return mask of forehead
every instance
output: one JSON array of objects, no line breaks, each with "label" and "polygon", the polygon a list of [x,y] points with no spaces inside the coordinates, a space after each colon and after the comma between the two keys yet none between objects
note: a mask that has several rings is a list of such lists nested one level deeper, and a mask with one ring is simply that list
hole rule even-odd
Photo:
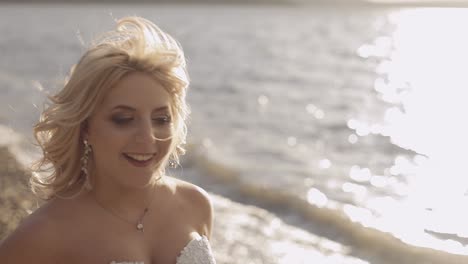
[{"label": "forehead", "polygon": [[102,106],[105,108],[112,108],[118,105],[127,105],[137,109],[151,109],[166,106],[170,106],[170,95],[162,85],[148,74],[139,72],[135,72],[127,75],[123,78],[113,87],[110,90],[104,99]]}]

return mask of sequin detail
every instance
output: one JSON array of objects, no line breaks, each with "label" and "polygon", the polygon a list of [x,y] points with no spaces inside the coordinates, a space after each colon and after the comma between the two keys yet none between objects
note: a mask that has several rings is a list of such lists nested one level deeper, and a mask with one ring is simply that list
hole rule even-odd
[{"label": "sequin detail", "polygon": [[217,264],[213,256],[209,242],[206,236],[199,236],[193,239],[186,245],[177,258],[176,264]]},{"label": "sequin detail", "polygon": [[[189,242],[187,244],[182,250],[177,257],[176,264],[216,264],[215,260],[212,253],[208,238],[205,235],[201,236],[197,233],[198,237],[194,238]],[[121,262],[113,261],[109,264],[144,264],[144,262],[137,262],[125,261]]]}]

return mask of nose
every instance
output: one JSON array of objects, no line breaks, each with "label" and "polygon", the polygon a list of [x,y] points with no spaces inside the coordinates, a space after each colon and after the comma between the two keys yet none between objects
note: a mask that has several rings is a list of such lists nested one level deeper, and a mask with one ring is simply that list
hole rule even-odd
[{"label": "nose", "polygon": [[151,119],[147,120],[148,119],[143,119],[139,122],[135,136],[135,141],[138,143],[143,143],[147,144],[150,143],[154,143],[156,138],[154,134],[155,133],[154,128],[153,128]]}]

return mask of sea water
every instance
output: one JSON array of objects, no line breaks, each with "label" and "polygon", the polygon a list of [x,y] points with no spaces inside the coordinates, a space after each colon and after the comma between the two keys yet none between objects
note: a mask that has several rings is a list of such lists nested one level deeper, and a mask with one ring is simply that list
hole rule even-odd
[{"label": "sea water", "polygon": [[177,176],[199,184],[209,191],[268,210],[287,223],[309,233],[352,248],[349,253],[375,263],[439,263],[421,259],[414,252],[419,250],[436,255],[440,252],[468,255],[468,215],[464,213],[468,200],[468,178],[466,174],[467,131],[463,115],[467,112],[466,99],[467,40],[464,27],[468,22],[468,9],[409,9],[320,5],[299,6],[233,5],[135,5],[0,5],[0,118],[2,142],[12,142],[18,156],[27,161],[39,153],[32,146],[31,128],[43,107],[46,95],[56,91],[93,36],[111,28],[115,19],[127,15],[140,15],[153,21],[179,40],[185,50],[191,82],[188,98],[192,113],[189,123],[188,154],[183,158],[181,168],[170,172]]}]

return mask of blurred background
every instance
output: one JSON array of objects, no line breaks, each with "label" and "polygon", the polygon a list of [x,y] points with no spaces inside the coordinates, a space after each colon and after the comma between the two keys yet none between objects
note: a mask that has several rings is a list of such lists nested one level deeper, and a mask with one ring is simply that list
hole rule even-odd
[{"label": "blurred background", "polygon": [[170,171],[172,175],[200,185],[212,194],[216,210],[213,246],[218,263],[468,263],[468,178],[466,166],[468,145],[466,79],[468,66],[467,1],[361,1],[357,0],[309,1],[264,0],[250,1],[75,1],[67,2],[0,1],[0,140],[2,160],[0,164],[0,210],[2,235],[9,233],[21,217],[34,210],[34,199],[29,196],[22,168],[36,158],[40,151],[33,146],[32,127],[43,108],[47,94],[55,92],[94,36],[113,27],[116,19],[128,15],[137,15],[150,19],[177,39],[185,49],[191,81],[188,98],[193,113],[189,125],[188,154],[183,158],[181,168]]}]

